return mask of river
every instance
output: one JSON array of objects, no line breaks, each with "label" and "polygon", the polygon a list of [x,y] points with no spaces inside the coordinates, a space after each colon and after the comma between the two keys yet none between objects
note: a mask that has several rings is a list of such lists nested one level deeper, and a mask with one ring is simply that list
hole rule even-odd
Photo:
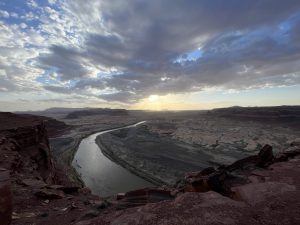
[{"label": "river", "polygon": [[93,134],[87,137],[82,140],[74,157],[72,164],[78,173],[85,184],[85,186],[91,189],[93,193],[103,197],[114,195],[121,192],[125,192],[141,188],[154,186],[153,184],[139,177],[112,161],[104,155],[99,147],[95,141],[96,137],[105,133],[111,132],[117,130],[118,130],[137,126],[146,122],[144,121],[132,125],[126,126],[121,128],[113,129],[100,132]]}]

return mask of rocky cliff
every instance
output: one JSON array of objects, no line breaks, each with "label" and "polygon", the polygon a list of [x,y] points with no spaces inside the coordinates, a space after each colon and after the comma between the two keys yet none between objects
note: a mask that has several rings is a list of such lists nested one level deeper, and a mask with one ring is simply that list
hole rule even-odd
[{"label": "rocky cliff", "polygon": [[64,175],[64,170],[53,160],[48,141],[45,123],[41,118],[0,113],[0,224],[6,225],[11,224],[23,225],[36,224],[51,225],[55,224],[64,225],[70,224],[83,225],[140,225],[153,225],[157,224],[168,225],[192,225],[243,224],[247,225],[265,224],[269,225],[282,224],[300,224],[300,184],[299,180],[300,168],[300,140],[294,141],[289,148],[277,155],[273,155],[272,147],[267,145],[258,154],[238,161],[230,165],[213,168],[208,168],[201,171],[186,174],[185,178],[173,188],[164,187],[143,189],[117,195],[105,199],[91,194],[88,188],[81,188],[73,185]]},{"label": "rocky cliff", "polygon": [[[90,220],[82,221],[75,224],[78,225],[106,225],[110,224],[123,225],[178,225],[250,225],[289,225],[300,224],[300,184],[299,180],[300,168],[300,143],[295,141],[290,148],[278,155],[274,156],[272,151],[272,147],[267,145],[262,149],[258,155],[252,156],[238,161],[231,165],[218,168],[208,168],[201,171],[187,174],[183,182],[174,189],[169,191],[169,196],[173,196],[173,199],[167,199],[168,194],[168,190],[158,193],[151,193],[151,190],[142,190],[120,196],[119,202],[123,202],[128,207],[124,210],[112,211]],[[154,197],[160,197],[166,200],[158,202],[153,201]],[[144,206],[140,206],[143,201]]]},{"label": "rocky cliff", "polygon": [[[99,200],[99,197],[93,196],[88,189],[82,189],[72,184],[64,173],[63,168],[54,161],[49,145],[47,131],[47,127],[54,127],[48,122],[52,120],[48,118],[23,115],[17,115],[10,113],[0,113],[0,225],[15,224],[72,224],[72,221],[78,220],[87,212],[92,209],[90,201]],[[59,122],[53,121],[56,127]]]}]

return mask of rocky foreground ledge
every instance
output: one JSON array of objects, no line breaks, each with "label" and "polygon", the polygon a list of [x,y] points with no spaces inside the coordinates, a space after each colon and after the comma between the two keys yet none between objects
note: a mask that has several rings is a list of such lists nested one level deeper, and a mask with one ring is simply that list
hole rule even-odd
[{"label": "rocky foreground ledge", "polygon": [[[68,180],[63,169],[53,160],[48,141],[47,132],[44,122],[37,118],[17,116],[12,114],[2,115],[0,117],[0,166],[0,225],[15,224],[43,224],[48,225],[61,224],[91,225],[95,224],[104,225],[112,224],[116,225],[161,224],[165,225],[230,224],[300,224],[300,142],[296,140],[289,148],[274,157],[271,146],[266,145],[258,155],[249,157],[238,161],[230,165],[217,168],[208,168],[204,170],[187,174],[177,186],[171,189],[164,187],[153,189],[144,189],[116,195],[106,199],[91,194],[89,189],[77,187]],[[9,124],[6,120],[9,115]]]}]

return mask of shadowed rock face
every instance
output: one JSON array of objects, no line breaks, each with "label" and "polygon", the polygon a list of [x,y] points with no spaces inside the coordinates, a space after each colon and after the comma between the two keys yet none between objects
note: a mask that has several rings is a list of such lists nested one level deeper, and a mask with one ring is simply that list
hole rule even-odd
[{"label": "shadowed rock face", "polygon": [[[70,224],[81,217],[80,209],[90,210],[93,204],[83,205],[91,199],[96,199],[89,193],[80,193],[80,188],[73,186],[53,159],[49,144],[46,127],[44,122],[41,117],[17,115],[9,113],[0,113],[0,197],[0,225],[9,225],[12,219],[12,224],[42,224],[46,225],[61,224]],[[62,217],[62,212],[67,215]],[[62,184],[69,186],[57,185]]]},{"label": "shadowed rock face", "polygon": [[27,114],[15,114],[7,112],[0,112],[0,120],[1,124],[0,127],[0,131],[1,131],[23,127],[29,127],[33,125],[37,125],[43,121],[49,137],[54,137],[58,135],[62,134],[70,129],[71,127],[70,125],[66,125],[64,122],[51,118],[42,116],[38,116]]},{"label": "shadowed rock face", "polygon": [[300,128],[300,106],[278,106],[276,107],[237,107],[223,108],[215,109],[209,112],[210,115],[226,117],[231,118],[244,120],[248,120],[264,122],[285,123],[286,125],[290,125],[294,127]]},{"label": "shadowed rock face", "polygon": [[11,186],[10,182],[9,171],[4,169],[0,168],[0,220],[2,225],[8,225],[11,223],[12,205],[12,197]]},{"label": "shadowed rock face", "polygon": [[23,171],[27,173],[35,171],[39,174],[44,181],[51,183],[53,183],[55,179],[55,172],[54,163],[51,155],[47,133],[44,122],[37,119],[27,118],[26,119],[18,116],[9,115],[8,119],[12,122],[12,127],[8,128],[8,125],[0,119],[0,124],[4,124],[7,129],[0,129],[0,152],[5,156],[0,159],[0,166],[11,171]]}]

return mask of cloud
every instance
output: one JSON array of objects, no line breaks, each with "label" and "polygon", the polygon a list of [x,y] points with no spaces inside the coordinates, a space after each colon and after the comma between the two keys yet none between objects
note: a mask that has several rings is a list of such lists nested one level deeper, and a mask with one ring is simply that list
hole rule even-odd
[{"label": "cloud", "polygon": [[8,12],[4,10],[0,10],[0,17],[9,18],[10,16],[9,12]]},{"label": "cloud", "polygon": [[57,71],[61,76],[60,78],[63,80],[72,80],[72,79],[84,77],[87,73],[88,72],[81,63],[81,57],[79,52],[75,49],[68,48],[54,45],[49,48],[50,52],[50,54],[42,54],[39,58],[41,65],[42,63],[42,68],[49,69],[53,68],[57,70]]},{"label": "cloud", "polygon": [[[300,60],[300,2],[293,0],[249,0],[245,1],[235,0],[193,0],[189,1],[179,0],[158,0],[148,1],[134,0],[127,2],[120,0],[95,0],[83,5],[81,0],[65,1],[48,0],[48,5],[42,6],[33,1],[26,1],[34,11],[28,11],[23,17],[26,22],[20,21],[18,27],[13,29],[13,25],[2,24],[16,34],[11,36],[10,41],[19,37],[18,51],[22,52],[23,61],[18,64],[16,58],[5,59],[7,66],[3,67],[7,75],[6,82],[10,82],[20,90],[20,82],[11,74],[35,72],[33,77],[38,77],[37,72],[44,76],[49,76],[50,72],[55,72],[58,85],[40,82],[26,86],[38,88],[43,85],[45,90],[55,93],[69,95],[76,93],[110,101],[133,103],[153,94],[160,95],[195,92],[212,87],[237,90],[270,86],[292,85],[299,84]],[[192,60],[187,56],[197,50],[202,53]],[[7,48],[3,47],[1,51],[7,53]],[[31,57],[23,52],[34,53]],[[23,50],[23,46],[32,46]],[[33,41],[34,36],[40,41]],[[26,85],[23,80],[23,90]]]},{"label": "cloud", "polygon": [[27,5],[30,7],[34,8],[38,7],[38,5],[36,1],[34,0],[27,0]]},{"label": "cloud", "polygon": [[56,2],[56,0],[48,0],[48,1],[50,5],[54,5]]}]

